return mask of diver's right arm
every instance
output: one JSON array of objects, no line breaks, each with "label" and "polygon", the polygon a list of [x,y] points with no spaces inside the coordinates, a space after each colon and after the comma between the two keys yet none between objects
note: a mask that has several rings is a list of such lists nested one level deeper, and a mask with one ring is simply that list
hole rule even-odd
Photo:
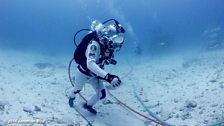
[{"label": "diver's right arm", "polygon": [[86,53],[87,63],[87,68],[92,72],[98,76],[102,78],[106,78],[105,77],[108,73],[99,67],[96,63],[99,59],[100,54],[100,50],[101,52],[99,44],[95,41],[92,40],[88,46],[87,47]]}]

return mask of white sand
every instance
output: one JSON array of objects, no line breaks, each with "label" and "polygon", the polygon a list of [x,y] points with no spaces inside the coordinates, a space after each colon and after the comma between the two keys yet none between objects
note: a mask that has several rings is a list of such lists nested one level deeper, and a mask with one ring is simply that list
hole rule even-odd
[{"label": "white sand", "polygon": [[[138,93],[148,108],[162,118],[167,120],[171,124],[179,126],[201,126],[224,119],[224,97],[223,93],[224,89],[224,52],[211,52],[201,54],[193,57],[189,56],[175,56],[158,59],[153,59],[141,57],[138,61],[128,61],[132,64],[137,63],[133,68],[132,73],[122,79],[123,85],[116,90],[110,91],[119,99],[142,113],[147,114],[134,96],[132,85],[134,84]],[[32,54],[21,52],[0,50],[0,104],[4,106],[0,111],[0,126],[12,119],[29,120],[39,119],[44,120],[47,126],[50,125],[54,126],[59,125],[88,125],[78,114],[74,109],[69,107],[67,103],[66,90],[70,85],[67,73],[67,69],[69,57],[48,56],[39,54]],[[113,99],[108,95],[107,100],[114,102],[111,104],[104,104],[100,100],[95,107],[99,113],[95,117],[81,108],[83,101],[79,96],[76,101],[77,108],[86,115],[89,120],[94,121],[93,126],[123,126],[127,125],[134,126],[154,125],[154,123],[148,124],[145,119],[134,115],[123,108]],[[112,72],[122,77],[131,69],[129,64],[118,64]],[[93,91],[88,84],[82,92],[86,97],[90,97]],[[191,108],[186,106],[186,101],[192,101],[196,102],[197,106]],[[48,63],[46,68],[39,68],[34,65],[38,63]],[[36,105],[42,111],[33,111]],[[73,65],[73,70],[76,65]],[[31,112],[26,112],[23,110],[29,111]],[[126,62],[124,59],[122,62]]]}]

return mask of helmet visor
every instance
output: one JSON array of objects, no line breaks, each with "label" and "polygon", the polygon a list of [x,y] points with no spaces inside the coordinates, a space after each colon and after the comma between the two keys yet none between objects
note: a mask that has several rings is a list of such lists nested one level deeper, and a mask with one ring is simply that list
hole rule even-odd
[{"label": "helmet visor", "polygon": [[119,51],[122,46],[122,45],[124,41],[124,37],[122,33],[120,33],[115,35],[114,35],[110,38],[112,42],[111,45],[114,51],[115,50],[116,52]]},{"label": "helmet visor", "polygon": [[111,40],[114,42],[112,43],[116,45],[123,44],[124,40],[124,38],[123,34],[119,33],[120,34],[113,35],[111,38]]}]

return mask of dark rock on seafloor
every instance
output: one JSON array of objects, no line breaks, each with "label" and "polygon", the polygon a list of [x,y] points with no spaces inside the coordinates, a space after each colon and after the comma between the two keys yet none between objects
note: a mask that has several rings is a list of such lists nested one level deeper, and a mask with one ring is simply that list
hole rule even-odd
[{"label": "dark rock on seafloor", "polygon": [[38,111],[37,112],[41,111],[41,108],[37,106],[34,106],[34,111]]},{"label": "dark rock on seafloor", "polygon": [[193,108],[197,107],[197,103],[193,100],[187,100],[185,103],[185,107],[189,108]]},{"label": "dark rock on seafloor", "polygon": [[23,107],[23,111],[28,113],[31,114],[33,113],[32,109],[29,107]]}]

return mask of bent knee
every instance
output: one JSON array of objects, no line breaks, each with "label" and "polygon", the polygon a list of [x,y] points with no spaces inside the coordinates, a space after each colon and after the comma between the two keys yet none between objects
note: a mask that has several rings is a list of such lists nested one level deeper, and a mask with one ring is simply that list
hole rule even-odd
[{"label": "bent knee", "polygon": [[104,88],[102,91],[101,89],[101,95],[100,100],[104,99],[106,96],[106,92]]}]

